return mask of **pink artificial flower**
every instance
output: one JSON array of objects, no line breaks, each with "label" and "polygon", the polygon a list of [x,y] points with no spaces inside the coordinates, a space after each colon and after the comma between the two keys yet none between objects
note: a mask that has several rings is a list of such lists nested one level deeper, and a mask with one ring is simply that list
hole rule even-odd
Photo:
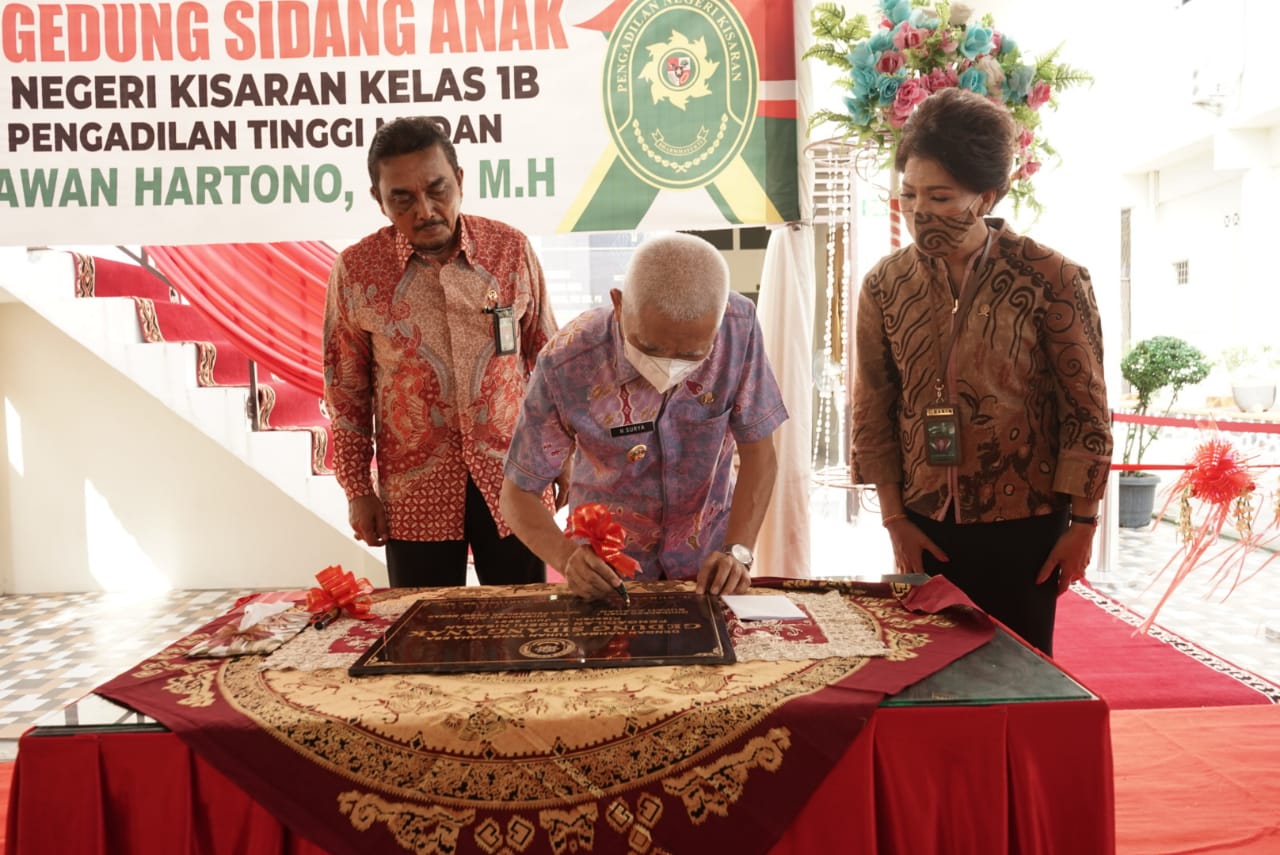
[{"label": "pink artificial flower", "polygon": [[1023,164],[1017,171],[1014,176],[1015,180],[1029,179],[1037,173],[1041,167],[1041,163],[1034,160],[1030,160]]},{"label": "pink artificial flower", "polygon": [[925,32],[912,26],[908,23],[904,23],[893,35],[893,43],[900,51],[920,48],[924,44]]},{"label": "pink artificial flower", "polygon": [[1050,100],[1051,88],[1047,82],[1041,81],[1033,85],[1027,95],[1027,106],[1033,110],[1037,110]]},{"label": "pink artificial flower", "polygon": [[956,53],[959,46],[959,42],[951,29],[945,29],[942,34],[939,43],[939,48],[946,54],[950,55]]},{"label": "pink artificial flower", "polygon": [[991,57],[999,54],[1002,46],[1002,34],[998,31],[992,30],[992,46],[990,52]]},{"label": "pink artificial flower", "polygon": [[958,82],[958,72],[953,68],[935,68],[929,72],[925,83],[930,92],[936,92],[943,89],[956,86]]},{"label": "pink artificial flower", "polygon": [[1018,139],[1018,144],[1020,149],[1026,149],[1031,145],[1034,140],[1034,134],[1032,130],[1026,127],[1022,127]]},{"label": "pink artificial flower", "polygon": [[891,124],[895,127],[901,126],[892,122],[896,119],[904,123],[914,109],[929,96],[930,92],[921,80],[913,78],[905,81],[899,86],[889,116]]},{"label": "pink artificial flower", "polygon": [[903,66],[904,62],[902,54],[896,51],[884,51],[876,63],[876,70],[882,74],[891,75],[895,73]]}]

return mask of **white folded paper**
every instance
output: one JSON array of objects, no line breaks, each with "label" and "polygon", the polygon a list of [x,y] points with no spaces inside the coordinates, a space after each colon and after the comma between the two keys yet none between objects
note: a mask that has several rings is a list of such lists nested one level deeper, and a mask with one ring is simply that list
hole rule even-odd
[{"label": "white folded paper", "polygon": [[285,601],[264,603],[252,602],[244,606],[244,613],[239,626],[240,631],[246,630],[274,615],[287,611],[293,607],[296,603]]},{"label": "white folded paper", "polygon": [[807,615],[785,595],[723,595],[721,598],[740,620],[779,620],[804,619]]}]

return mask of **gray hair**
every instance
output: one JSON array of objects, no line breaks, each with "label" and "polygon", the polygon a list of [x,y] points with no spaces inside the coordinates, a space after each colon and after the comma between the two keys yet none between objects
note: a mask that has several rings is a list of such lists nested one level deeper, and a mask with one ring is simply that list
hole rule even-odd
[{"label": "gray hair", "polygon": [[642,306],[649,306],[663,316],[676,321],[699,320],[716,311],[718,320],[722,317],[727,303],[729,288],[729,267],[722,253],[702,238],[682,233],[665,233],[647,238],[635,251],[626,270],[622,288],[624,313]]}]

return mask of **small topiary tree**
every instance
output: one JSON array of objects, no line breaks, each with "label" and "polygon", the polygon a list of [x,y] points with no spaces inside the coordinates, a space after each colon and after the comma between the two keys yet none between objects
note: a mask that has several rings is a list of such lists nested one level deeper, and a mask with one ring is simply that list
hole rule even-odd
[{"label": "small topiary tree", "polygon": [[[1171,411],[1178,394],[1184,387],[1198,383],[1205,379],[1211,371],[1212,364],[1199,349],[1179,338],[1170,336],[1155,336],[1136,343],[1121,361],[1121,375],[1132,387],[1138,398],[1137,415],[1147,415],[1154,395],[1162,389],[1169,388],[1171,393],[1164,415]],[[1147,450],[1159,433],[1160,427],[1130,423],[1128,427],[1122,458],[1122,463],[1140,465]],[[1131,474],[1127,470],[1121,474]]]}]

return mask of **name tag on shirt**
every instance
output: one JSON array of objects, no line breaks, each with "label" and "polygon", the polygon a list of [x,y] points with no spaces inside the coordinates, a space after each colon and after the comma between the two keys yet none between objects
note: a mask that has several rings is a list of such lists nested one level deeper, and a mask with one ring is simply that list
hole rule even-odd
[{"label": "name tag on shirt", "polygon": [[515,323],[512,307],[497,307],[492,310],[494,321],[494,338],[496,354],[503,355],[515,353],[517,348],[517,340]]},{"label": "name tag on shirt", "polygon": [[926,443],[926,456],[928,463],[935,465],[957,465],[960,461],[960,448],[958,442],[959,425],[957,408],[953,405],[944,403],[926,407],[924,419]]},{"label": "name tag on shirt", "polygon": [[654,430],[654,421],[638,422],[615,427],[610,429],[611,436],[615,438],[637,434],[651,432]]}]

